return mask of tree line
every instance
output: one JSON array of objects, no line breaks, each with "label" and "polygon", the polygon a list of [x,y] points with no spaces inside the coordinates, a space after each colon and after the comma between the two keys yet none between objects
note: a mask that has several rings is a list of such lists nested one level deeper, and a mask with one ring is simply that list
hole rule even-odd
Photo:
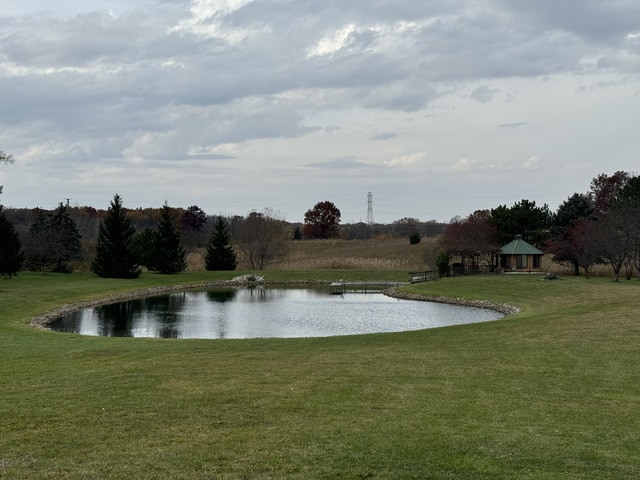
[{"label": "tree line", "polygon": [[[67,272],[80,261],[98,275],[129,278],[138,276],[142,269],[168,274],[185,270],[187,251],[205,249],[205,268],[209,270],[234,270],[241,257],[250,269],[262,269],[286,253],[288,241],[333,238],[370,238],[374,233],[406,236],[411,244],[418,243],[422,235],[439,236],[440,252],[435,262],[442,272],[448,270],[452,257],[459,258],[467,271],[491,270],[497,266],[500,249],[517,235],[553,256],[554,261],[572,266],[576,276],[582,272],[588,277],[595,264],[609,264],[616,281],[623,270],[628,278],[640,270],[640,177],[621,170],[611,175],[600,174],[591,181],[590,190],[584,193],[574,193],[552,213],[547,205],[524,199],[512,206],[500,205],[493,209],[476,211],[464,218],[456,217],[448,225],[403,218],[390,225],[340,224],[341,211],[330,201],[319,202],[306,212],[302,224],[287,223],[278,212],[268,209],[250,212],[247,216],[210,217],[196,205],[183,209],[165,205],[158,209],[125,209],[120,196],[116,194],[107,211],[100,211],[90,207],[72,207],[61,204],[53,211],[20,209],[7,212],[0,206],[0,275],[11,277],[23,268],[42,271]],[[11,163],[14,158],[0,151],[0,162]]]},{"label": "tree line", "polygon": [[594,265],[605,264],[610,265],[613,280],[618,281],[623,270],[627,278],[631,278],[634,272],[640,275],[640,177],[624,171],[618,171],[611,175],[600,174],[591,180],[589,192],[572,194],[558,208],[556,212],[551,212],[547,205],[537,206],[535,202],[524,199],[510,207],[502,205],[490,210],[479,210],[464,218],[456,218],[448,225],[440,239],[441,252],[438,261],[439,268],[445,271],[452,256],[459,258],[468,271],[496,268],[500,248],[520,234],[525,240],[553,256],[553,261],[572,266],[574,274],[589,276]]},{"label": "tree line", "polygon": [[[172,207],[127,209],[122,204],[122,198],[117,194],[108,210],[97,210],[91,206],[77,207],[60,204],[53,212],[40,209],[13,209],[6,211],[0,224],[0,236],[5,235],[7,251],[1,255],[9,264],[0,271],[6,276],[13,275],[22,268],[38,271],[68,272],[75,268],[90,269],[99,274],[126,277],[137,276],[141,268],[166,274],[185,270],[185,253],[205,250],[205,268],[212,270],[224,270],[236,268],[240,258],[250,269],[264,269],[271,263],[286,255],[289,241],[333,238],[356,239],[370,238],[374,235],[388,235],[410,237],[414,243],[423,235],[436,235],[443,230],[444,225],[407,218],[399,220],[390,225],[340,225],[341,211],[330,201],[319,202],[306,212],[303,223],[289,223],[277,212],[268,208],[261,211],[253,211],[245,216],[209,216],[195,204],[185,209]],[[112,232],[116,232],[128,238],[113,238]],[[9,242],[9,230],[13,238]]]},{"label": "tree line", "polygon": [[[136,232],[133,220],[122,204],[122,198],[116,194],[98,226],[95,252],[89,268],[99,276],[115,278],[134,278],[140,275],[142,268],[164,274],[178,273],[186,269],[186,250],[183,245],[182,232],[200,234],[208,218],[198,207],[191,207],[180,214],[182,233],[176,220],[178,211],[165,204],[160,210],[156,226],[147,226]],[[22,243],[12,223],[0,206],[0,275],[10,278],[23,268],[42,271],[71,272],[70,263],[83,259],[82,237],[76,222],[71,216],[69,207],[61,203],[56,210],[48,213],[42,210],[37,210]],[[230,242],[225,219],[218,217],[206,244],[205,267],[209,270],[234,270],[238,262],[236,253]],[[92,216],[98,216],[97,210],[84,208],[82,212]]]}]

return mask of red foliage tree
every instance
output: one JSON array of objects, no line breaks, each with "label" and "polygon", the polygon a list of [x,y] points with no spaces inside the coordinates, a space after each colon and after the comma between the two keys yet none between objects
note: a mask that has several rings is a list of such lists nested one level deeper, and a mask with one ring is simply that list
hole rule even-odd
[{"label": "red foliage tree", "polygon": [[623,171],[616,171],[613,175],[601,174],[594,178],[591,183],[591,190],[589,194],[593,203],[595,212],[598,216],[608,213],[616,200],[620,192],[630,179],[629,174]]},{"label": "red foliage tree", "polygon": [[445,230],[440,240],[442,248],[452,255],[459,256],[463,264],[467,267],[469,262],[472,265],[479,266],[482,262],[489,265],[494,265],[494,255],[501,248],[496,239],[497,229],[490,221],[490,212],[486,210],[477,211],[465,219],[455,221],[449,224]]},{"label": "red foliage tree", "polygon": [[306,212],[305,215],[303,230],[304,237],[308,239],[324,239],[336,237],[338,234],[338,230],[341,214],[340,210],[330,201],[324,201],[318,203],[311,209]]}]

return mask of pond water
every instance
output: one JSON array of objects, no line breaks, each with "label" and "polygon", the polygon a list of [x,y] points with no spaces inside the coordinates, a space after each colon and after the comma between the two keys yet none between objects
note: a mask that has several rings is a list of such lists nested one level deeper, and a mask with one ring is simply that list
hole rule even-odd
[{"label": "pond water", "polygon": [[276,288],[219,288],[202,291],[187,291],[143,298],[85,309],[63,316],[49,325],[52,330],[94,336],[223,339],[230,338],[318,337],[416,330],[459,324],[482,322],[502,318],[502,314],[490,310],[429,302],[393,299],[380,293],[346,293],[342,295],[331,295],[326,289]]}]

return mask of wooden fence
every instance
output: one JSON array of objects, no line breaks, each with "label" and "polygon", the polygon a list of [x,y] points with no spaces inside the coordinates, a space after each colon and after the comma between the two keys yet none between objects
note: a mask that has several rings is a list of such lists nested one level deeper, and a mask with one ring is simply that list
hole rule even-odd
[{"label": "wooden fence", "polygon": [[424,282],[426,281],[433,280],[437,277],[434,271],[416,271],[414,272],[409,272],[409,282],[412,283]]}]

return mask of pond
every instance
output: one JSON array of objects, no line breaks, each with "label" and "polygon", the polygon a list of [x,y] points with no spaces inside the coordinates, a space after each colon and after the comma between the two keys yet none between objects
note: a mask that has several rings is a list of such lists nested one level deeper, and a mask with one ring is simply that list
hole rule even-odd
[{"label": "pond", "polygon": [[79,310],[54,320],[49,326],[51,330],[94,336],[219,339],[317,337],[416,330],[459,324],[482,322],[503,318],[502,314],[490,310],[429,302],[395,299],[379,293],[346,293],[342,295],[331,295],[327,289],[297,288],[257,288],[218,288],[201,291],[186,291],[143,298]]}]

